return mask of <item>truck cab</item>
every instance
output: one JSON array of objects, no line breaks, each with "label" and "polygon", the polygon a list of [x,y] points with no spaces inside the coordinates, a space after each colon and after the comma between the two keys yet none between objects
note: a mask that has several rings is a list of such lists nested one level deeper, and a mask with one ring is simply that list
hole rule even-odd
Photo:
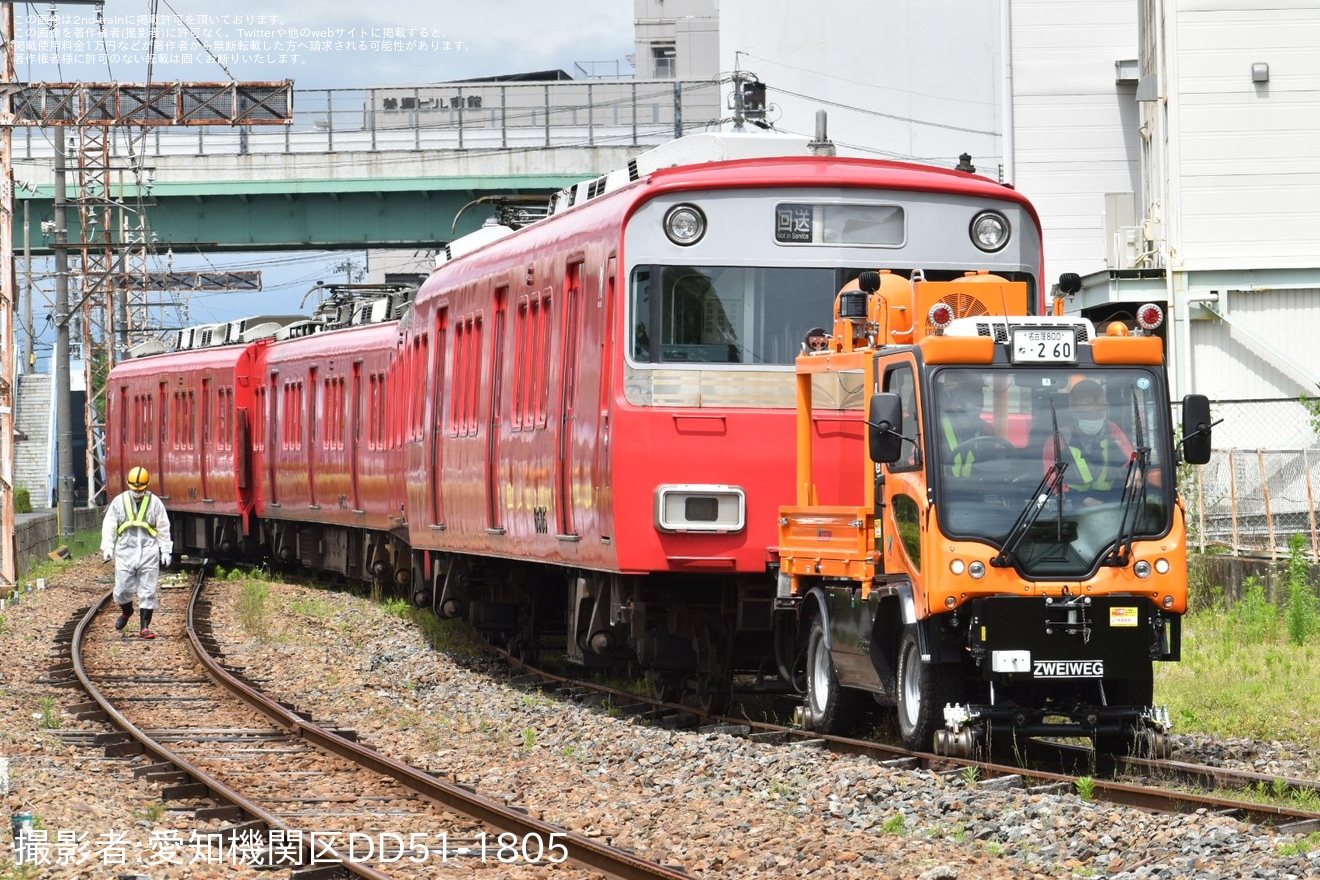
[{"label": "truck cab", "polygon": [[[1184,401],[1192,442],[1175,446],[1163,347],[1151,324],[1158,310],[1141,312],[1147,326],[1116,323],[1099,331],[1083,318],[1027,314],[1024,286],[979,272],[958,281],[930,282],[871,273],[840,293],[829,350],[799,356],[798,499],[781,509],[776,641],[780,668],[805,694],[802,723],[824,732],[843,732],[871,702],[894,707],[906,747],[970,757],[996,736],[1091,736],[1102,750],[1162,749],[1168,713],[1153,704],[1153,662],[1177,660],[1187,599],[1186,524],[1176,491],[1176,464],[1208,454],[1209,404],[1199,395]],[[866,444],[857,450],[855,478],[843,486],[820,486],[812,479],[816,374],[843,372],[865,389]]]}]

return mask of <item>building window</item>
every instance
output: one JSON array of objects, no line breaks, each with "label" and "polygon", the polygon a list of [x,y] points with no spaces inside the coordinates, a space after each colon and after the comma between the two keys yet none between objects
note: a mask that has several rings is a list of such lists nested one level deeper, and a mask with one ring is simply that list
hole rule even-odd
[{"label": "building window", "polygon": [[655,44],[651,46],[654,74],[655,79],[674,79],[676,75],[676,67],[675,48],[673,44]]}]

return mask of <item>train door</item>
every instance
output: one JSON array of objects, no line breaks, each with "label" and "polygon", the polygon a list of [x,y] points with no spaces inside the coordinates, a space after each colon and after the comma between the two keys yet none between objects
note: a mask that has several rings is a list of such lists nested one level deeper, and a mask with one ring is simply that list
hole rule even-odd
[{"label": "train door", "polygon": [[349,403],[351,410],[349,432],[349,454],[351,509],[355,511],[362,510],[359,485],[360,477],[359,460],[361,440],[362,406],[362,381],[363,361],[357,360],[352,363],[351,392]]},{"label": "train door", "polygon": [[435,340],[433,360],[431,371],[433,379],[431,385],[433,396],[432,400],[430,429],[431,435],[431,451],[430,472],[432,481],[429,490],[432,525],[442,525],[444,521],[443,497],[442,492],[443,479],[442,475],[444,426],[444,397],[448,320],[448,309],[443,307],[437,310],[434,336]]},{"label": "train door", "polygon": [[211,433],[212,419],[211,415],[212,383],[211,378],[202,378],[201,427],[200,441],[197,445],[198,449],[198,459],[200,467],[200,480],[201,496],[204,501],[208,501],[212,498],[209,489],[210,451],[214,445]]},{"label": "train door", "polygon": [[617,258],[611,255],[606,264],[601,282],[604,299],[600,369],[599,411],[597,429],[594,488],[597,494],[593,506],[598,518],[599,527],[607,533],[611,529],[612,501],[611,428],[610,418],[612,399],[616,337],[613,325],[615,310]]},{"label": "train door", "polygon": [[308,505],[314,509],[319,507],[316,490],[317,458],[317,445],[319,433],[319,417],[324,400],[324,396],[318,384],[318,368],[313,366],[309,368],[307,395],[302,399],[306,401],[307,431],[306,437],[307,449],[307,467]]},{"label": "train door", "polygon": [[281,423],[286,394],[280,389],[279,381],[280,375],[278,371],[272,371],[270,375],[268,399],[270,408],[269,417],[267,421],[267,435],[266,440],[269,490],[268,499],[270,504],[278,506],[280,497],[278,482],[278,464],[284,450],[277,432]]},{"label": "train door", "polygon": [[559,532],[561,536],[576,536],[573,489],[574,483],[574,470],[573,452],[576,418],[576,387],[578,371],[578,348],[581,320],[581,283],[583,262],[579,261],[567,267],[565,286],[564,326],[560,361],[562,368],[559,409],[561,422],[558,434],[558,502]]},{"label": "train door", "polygon": [[504,529],[502,517],[503,501],[501,483],[500,448],[503,378],[503,355],[505,348],[506,311],[509,287],[505,285],[497,288],[495,294],[492,335],[490,397],[489,402],[489,423],[486,473],[487,529],[502,533]]},{"label": "train door", "polygon": [[169,409],[167,405],[169,398],[168,387],[166,381],[160,381],[159,386],[157,411],[158,415],[158,425],[156,449],[155,470],[158,475],[156,483],[156,491],[158,495],[165,499],[169,498],[168,490],[165,477],[166,471],[164,459],[166,453],[167,425]]},{"label": "train door", "polygon": [[[147,439],[143,433],[144,415],[141,411],[145,404],[141,396],[135,395],[133,407],[129,410],[129,399],[127,385],[121,385],[118,399],[116,403],[119,416],[118,459],[116,473],[107,476],[107,482],[113,487],[124,487],[128,460],[130,453],[135,460],[139,457]],[[132,417],[133,426],[130,434],[129,421]],[[128,444],[131,435],[133,445]],[[155,472],[159,474],[158,468]]]}]

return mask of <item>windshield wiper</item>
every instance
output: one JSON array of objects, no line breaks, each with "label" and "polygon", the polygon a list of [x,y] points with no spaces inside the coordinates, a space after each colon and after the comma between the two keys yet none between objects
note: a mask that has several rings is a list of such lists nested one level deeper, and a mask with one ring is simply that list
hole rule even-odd
[{"label": "windshield wiper", "polygon": [[1124,487],[1120,502],[1122,514],[1113,546],[1102,559],[1101,565],[1124,567],[1130,560],[1137,529],[1146,509],[1147,491],[1147,478],[1151,449],[1147,443],[1135,390],[1132,395],[1136,441],[1125,479]]},{"label": "windshield wiper", "polygon": [[1007,567],[1012,565],[1016,550],[1045,507],[1052,495],[1057,496],[1057,541],[1061,542],[1063,534],[1063,504],[1064,474],[1068,466],[1062,455],[1062,441],[1058,426],[1057,414],[1052,407],[1055,459],[1046,472],[1006,536],[1004,543],[1000,551],[991,561],[992,567]]}]

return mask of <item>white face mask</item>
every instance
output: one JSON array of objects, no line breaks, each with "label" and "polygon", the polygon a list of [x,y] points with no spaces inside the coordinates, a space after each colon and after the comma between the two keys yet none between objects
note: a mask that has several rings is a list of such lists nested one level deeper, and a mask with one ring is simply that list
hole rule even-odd
[{"label": "white face mask", "polygon": [[1088,419],[1084,420],[1080,419],[1076,422],[1078,430],[1087,435],[1094,435],[1098,433],[1103,429],[1106,420],[1102,418],[1097,419]]},{"label": "white face mask", "polygon": [[130,494],[134,501],[141,501],[145,494],[145,490],[141,491],[131,490]]}]

